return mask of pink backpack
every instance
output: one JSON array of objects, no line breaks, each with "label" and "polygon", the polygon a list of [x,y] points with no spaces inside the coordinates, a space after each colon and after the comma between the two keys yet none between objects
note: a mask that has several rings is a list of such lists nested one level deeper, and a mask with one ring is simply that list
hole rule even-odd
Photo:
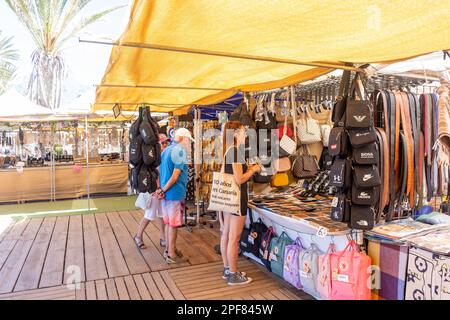
[{"label": "pink backpack", "polygon": [[371,295],[370,281],[371,273],[371,261],[370,257],[360,252],[357,243],[353,240],[351,240],[342,252],[335,252],[330,254],[331,280],[330,300],[371,300]]},{"label": "pink backpack", "polygon": [[336,252],[335,244],[331,243],[326,253],[320,256],[318,260],[318,273],[317,280],[316,289],[319,294],[321,298],[325,300],[330,299],[331,280],[331,276],[330,259],[331,254]]},{"label": "pink backpack", "polygon": [[302,288],[299,271],[299,256],[300,252],[304,251],[305,249],[302,245],[300,237],[298,237],[293,244],[285,246],[285,252],[283,266],[283,278],[292,285],[298,289]]}]

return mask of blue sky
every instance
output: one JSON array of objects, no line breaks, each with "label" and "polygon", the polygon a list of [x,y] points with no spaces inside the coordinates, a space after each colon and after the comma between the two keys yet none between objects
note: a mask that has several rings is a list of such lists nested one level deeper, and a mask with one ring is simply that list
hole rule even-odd
[{"label": "blue sky", "polygon": [[[78,96],[84,94],[88,91],[93,89],[93,85],[100,83],[102,77],[108,62],[111,49],[111,46],[96,45],[79,43],[77,37],[67,43],[63,51],[63,56],[65,60],[67,79],[65,83],[64,92],[63,103],[69,103]],[[2,30],[2,36],[13,36],[13,43],[15,48],[19,51],[20,57],[17,76],[13,84],[13,88],[24,94],[31,71],[31,54],[35,48],[33,42],[26,29],[18,20],[15,15],[4,1],[0,0],[0,30]],[[105,37],[113,39],[117,39],[124,30],[128,21],[131,2],[131,0],[93,0],[90,4],[83,9],[82,14],[87,15],[116,6],[126,5],[126,7],[119,9],[100,20],[86,29],[79,35],[83,37],[96,38]]]}]

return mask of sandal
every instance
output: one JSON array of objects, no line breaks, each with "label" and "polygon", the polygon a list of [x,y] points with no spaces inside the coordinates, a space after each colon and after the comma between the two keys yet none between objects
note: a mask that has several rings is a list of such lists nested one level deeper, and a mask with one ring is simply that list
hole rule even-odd
[{"label": "sandal", "polygon": [[136,245],[139,249],[146,249],[146,245],[145,245],[140,237],[136,236],[134,236],[134,240]]},{"label": "sandal", "polygon": [[160,246],[162,247],[166,247],[167,244],[165,240],[160,239]]}]

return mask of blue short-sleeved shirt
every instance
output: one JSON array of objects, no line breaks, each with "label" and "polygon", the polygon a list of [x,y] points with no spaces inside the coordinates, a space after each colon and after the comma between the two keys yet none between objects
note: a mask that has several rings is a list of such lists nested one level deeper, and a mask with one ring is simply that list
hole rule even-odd
[{"label": "blue short-sleeved shirt", "polygon": [[181,170],[181,173],[177,181],[165,194],[165,199],[175,201],[184,200],[186,197],[186,193],[188,178],[188,169],[187,152],[182,146],[177,143],[173,143],[163,151],[162,156],[160,168],[160,183],[161,187],[164,187],[172,175],[174,170],[177,169]]}]

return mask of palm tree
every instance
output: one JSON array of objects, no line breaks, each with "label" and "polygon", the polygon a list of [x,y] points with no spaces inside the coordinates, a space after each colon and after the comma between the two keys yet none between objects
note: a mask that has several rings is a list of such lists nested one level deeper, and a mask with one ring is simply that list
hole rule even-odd
[{"label": "palm tree", "polygon": [[6,91],[8,83],[12,80],[15,74],[16,68],[14,62],[18,59],[18,55],[17,50],[12,48],[12,37],[6,38],[8,37],[2,38],[1,34],[2,32],[0,29],[0,95]]},{"label": "palm tree", "polygon": [[52,109],[60,108],[62,83],[64,74],[64,60],[62,54],[62,50],[66,42],[75,36],[86,27],[92,24],[113,11],[123,7],[121,6],[112,8],[84,17],[80,12],[93,0],[5,0],[9,6],[30,33],[37,48],[32,55],[32,61],[33,67],[28,86],[28,91],[31,99],[42,105]]}]

